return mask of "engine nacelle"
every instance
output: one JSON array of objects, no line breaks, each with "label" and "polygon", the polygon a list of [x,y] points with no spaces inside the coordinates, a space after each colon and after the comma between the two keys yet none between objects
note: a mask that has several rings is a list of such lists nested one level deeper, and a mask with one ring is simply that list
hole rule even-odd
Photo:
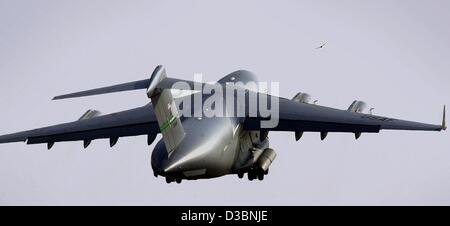
[{"label": "engine nacelle", "polygon": [[265,149],[258,159],[257,164],[257,166],[261,168],[263,171],[267,171],[274,160],[275,160],[276,156],[276,152],[272,149],[270,148],[266,148],[268,149]]},{"label": "engine nacelle", "polygon": [[361,101],[355,100],[349,107],[347,110],[347,111],[360,113],[364,111],[366,109],[367,105],[365,102]]},{"label": "engine nacelle", "polygon": [[297,102],[304,103],[310,103],[311,101],[311,95],[307,93],[303,93],[299,92],[301,93],[296,94],[292,100]]}]

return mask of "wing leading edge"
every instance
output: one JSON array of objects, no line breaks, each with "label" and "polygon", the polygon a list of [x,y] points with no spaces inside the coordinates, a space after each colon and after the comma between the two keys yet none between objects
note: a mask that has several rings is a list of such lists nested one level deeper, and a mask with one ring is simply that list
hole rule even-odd
[{"label": "wing leading edge", "polygon": [[110,139],[116,142],[119,137],[143,135],[148,135],[152,137],[159,133],[159,129],[153,109],[151,105],[146,106],[129,110],[111,114],[73,122],[32,130],[6,135],[0,136],[0,143],[25,142],[29,144],[48,143],[50,148],[54,142],[75,141],[84,141],[86,147],[92,140],[99,139]]},{"label": "wing leading edge", "polygon": [[261,121],[266,119],[259,117],[247,117],[244,123],[244,127],[248,130],[286,131],[303,132],[319,132],[323,133],[332,132],[346,132],[358,134],[365,133],[377,133],[381,130],[408,130],[431,131],[440,131],[446,129],[445,120],[445,105],[443,116],[442,125],[435,125],[397,119],[374,115],[347,111],[321,106],[311,104],[301,103],[283,98],[278,98],[279,104],[279,122],[277,126],[273,128],[261,128]]}]

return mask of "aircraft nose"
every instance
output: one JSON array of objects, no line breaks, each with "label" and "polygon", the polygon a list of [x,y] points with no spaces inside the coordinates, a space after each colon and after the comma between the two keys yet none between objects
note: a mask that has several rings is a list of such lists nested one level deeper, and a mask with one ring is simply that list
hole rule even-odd
[{"label": "aircraft nose", "polygon": [[179,174],[186,170],[193,164],[194,164],[194,159],[191,159],[184,157],[181,158],[169,158],[169,160],[164,164],[163,168],[163,172],[170,175]]},{"label": "aircraft nose", "polygon": [[164,166],[163,171],[164,173],[169,174],[178,173],[182,168],[181,166],[183,165],[182,162],[178,161],[173,162],[171,161],[170,161]]},{"label": "aircraft nose", "polygon": [[205,174],[206,170],[208,167],[205,163],[207,162],[203,155],[196,154],[195,151],[190,150],[189,152],[185,152],[177,150],[179,152],[175,152],[164,161],[161,167],[162,172],[164,176],[168,176],[174,178],[187,178],[199,176]]}]

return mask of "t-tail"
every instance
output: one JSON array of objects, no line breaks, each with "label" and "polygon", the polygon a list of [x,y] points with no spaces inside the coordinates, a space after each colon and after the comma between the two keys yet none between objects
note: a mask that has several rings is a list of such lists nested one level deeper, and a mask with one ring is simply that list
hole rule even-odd
[{"label": "t-tail", "polygon": [[181,80],[168,78],[164,67],[160,65],[155,68],[150,79],[148,79],[131,82],[105,87],[67,94],[54,97],[53,100],[82,97],[96,95],[119,92],[134,90],[147,89],[147,95],[150,99],[164,140],[169,157],[185,137],[185,132],[182,125],[174,99],[170,90],[172,84]]}]

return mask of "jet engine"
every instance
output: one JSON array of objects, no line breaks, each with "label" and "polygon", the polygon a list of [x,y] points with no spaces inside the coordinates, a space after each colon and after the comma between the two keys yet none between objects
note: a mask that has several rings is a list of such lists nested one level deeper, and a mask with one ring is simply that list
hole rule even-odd
[{"label": "jet engine", "polygon": [[265,149],[258,159],[257,164],[257,165],[263,172],[267,172],[270,166],[275,159],[276,157],[276,153],[273,149],[269,148],[268,148],[266,149]]},{"label": "jet engine", "polygon": [[367,108],[367,104],[365,102],[356,100],[352,102],[352,103],[347,110],[347,111],[361,113]]}]

